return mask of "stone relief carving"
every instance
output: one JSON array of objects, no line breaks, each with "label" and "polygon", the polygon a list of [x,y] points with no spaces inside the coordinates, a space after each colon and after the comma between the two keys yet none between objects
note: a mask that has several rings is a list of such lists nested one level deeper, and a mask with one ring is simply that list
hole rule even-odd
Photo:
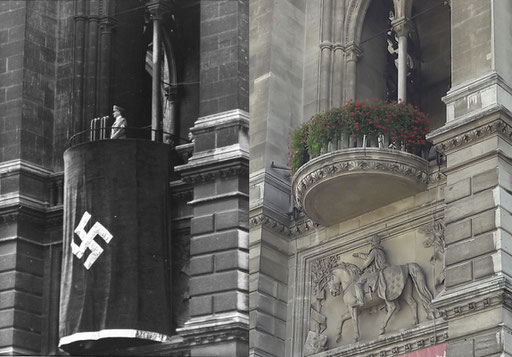
[{"label": "stone relief carving", "polygon": [[[399,308],[398,299],[404,299],[413,312],[414,324],[418,323],[417,303],[412,294],[412,286],[414,285],[429,319],[434,317],[431,303],[433,296],[427,286],[425,275],[418,263],[409,263],[401,265],[388,265],[383,247],[380,244],[381,238],[376,235],[371,238],[371,247],[368,254],[355,252],[354,256],[365,259],[362,270],[354,264],[346,262],[340,262],[337,267],[331,270],[331,277],[329,281],[329,288],[331,295],[336,296],[342,295],[344,304],[348,307],[349,311],[342,316],[338,332],[338,340],[341,340],[341,333],[344,322],[349,319],[353,319],[354,335],[354,340],[358,342],[360,335],[358,317],[359,319],[360,310],[371,307],[384,301],[386,305],[387,314],[380,326],[379,334],[384,334],[389,321],[395,312]],[[414,284],[408,284],[409,280]]]},{"label": "stone relief carving", "polygon": [[421,228],[421,232],[427,235],[427,239],[423,242],[424,248],[433,248],[433,253],[430,259],[430,263],[434,266],[435,288],[438,289],[444,285],[445,277],[445,264],[444,260],[445,252],[445,238],[444,234],[445,230],[445,225],[443,220],[437,220]]},{"label": "stone relief carving", "polygon": [[326,350],[327,346],[327,335],[323,334],[323,333],[327,327],[327,317],[322,313],[322,309],[326,296],[326,289],[331,270],[338,264],[338,256],[329,256],[329,257],[318,260],[314,262],[311,269],[312,295],[310,310],[310,330],[308,333],[304,347],[304,356],[307,356]]},{"label": "stone relief carving", "polygon": [[347,172],[361,170],[361,171],[374,170],[396,173],[406,176],[415,178],[419,182],[428,183],[429,176],[426,171],[415,168],[404,163],[383,162],[372,160],[352,160],[324,166],[313,171],[300,179],[295,189],[295,197],[297,208],[302,209],[302,198],[309,187],[310,187],[318,181],[325,177],[333,175],[339,172]]},{"label": "stone relief carving", "polygon": [[[384,334],[389,327],[389,323],[399,310],[401,302],[406,303],[411,309],[413,320],[411,326],[419,323],[418,298],[429,320],[436,316],[432,304],[433,295],[427,285],[425,273],[418,263],[412,262],[400,265],[388,264],[386,251],[381,244],[381,238],[375,234],[370,240],[371,248],[366,252],[353,253],[354,257],[364,259],[361,266],[342,260],[340,253],[316,260],[311,267],[311,291],[309,329],[303,349],[303,355],[308,356],[335,347],[334,339],[338,345],[342,340],[343,324],[351,319],[354,327],[343,333],[352,335],[354,340],[358,341],[360,337],[360,315],[379,314],[370,322],[366,317],[362,322],[363,327],[369,323],[375,326],[372,333]],[[444,244],[444,225],[442,221],[438,221],[424,229],[431,233],[423,245],[436,248],[431,260],[442,259]],[[399,324],[404,324],[403,316],[411,316],[407,308],[399,317]],[[378,318],[378,324],[374,323]],[[344,307],[340,310],[340,305]]]}]

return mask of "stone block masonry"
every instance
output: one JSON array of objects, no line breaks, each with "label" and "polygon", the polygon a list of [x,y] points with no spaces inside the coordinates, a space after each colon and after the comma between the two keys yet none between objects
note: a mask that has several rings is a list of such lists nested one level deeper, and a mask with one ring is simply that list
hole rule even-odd
[{"label": "stone block masonry", "polygon": [[208,1],[201,7],[201,69],[200,80],[201,84],[200,99],[200,116],[236,109],[248,110],[248,78],[249,74],[248,63],[248,21],[248,11],[249,1],[243,0],[225,0],[221,1]]}]

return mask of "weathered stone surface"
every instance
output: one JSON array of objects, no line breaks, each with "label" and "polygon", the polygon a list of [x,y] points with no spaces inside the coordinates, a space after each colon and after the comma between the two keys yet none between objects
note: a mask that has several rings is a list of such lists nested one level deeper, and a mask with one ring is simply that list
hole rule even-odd
[{"label": "weathered stone surface", "polygon": [[475,357],[489,356],[493,354],[497,354],[501,352],[503,347],[501,341],[497,337],[497,333],[489,334],[475,337]]},{"label": "weathered stone surface", "polygon": [[452,222],[466,217],[471,216],[494,207],[496,204],[492,190],[487,190],[465,198],[459,200],[447,206],[445,215],[445,219],[448,224]]},{"label": "weathered stone surface", "polygon": [[472,222],[473,234],[476,235],[495,229],[496,225],[496,217],[495,219],[496,211],[494,210],[490,210],[480,214],[476,216],[472,217],[471,222]]},{"label": "weathered stone surface", "polygon": [[193,296],[190,300],[190,306],[191,316],[195,316],[206,315],[213,313],[213,297],[211,296]]},{"label": "weathered stone surface", "polygon": [[209,255],[205,256],[196,256],[191,258],[190,261],[190,274],[193,275],[199,275],[213,272],[213,257],[212,255]]},{"label": "weathered stone surface", "polygon": [[202,234],[212,232],[214,229],[214,214],[210,214],[208,215],[197,217],[193,217],[191,220],[191,233],[194,234]]},{"label": "weathered stone surface", "polygon": [[495,246],[493,233],[488,233],[482,235],[476,236],[461,243],[450,245],[447,249],[445,258],[447,266],[461,262],[465,260],[468,260],[474,257],[495,251],[496,247]]},{"label": "weathered stone surface", "polygon": [[225,252],[215,254],[215,271],[219,272],[226,270],[237,269],[248,270],[248,253],[238,250],[231,251]]},{"label": "weathered stone surface", "polygon": [[191,245],[190,249],[191,255],[203,254],[216,251],[228,249],[235,249],[242,246],[243,242],[243,238],[238,230],[231,230],[223,232],[205,236],[193,237],[191,240]]},{"label": "weathered stone surface", "polygon": [[446,243],[451,244],[467,238],[471,237],[472,233],[472,221],[469,219],[465,219],[465,220],[449,224],[447,224],[445,234]]},{"label": "weathered stone surface", "polygon": [[446,286],[449,287],[455,286],[462,283],[472,281],[472,266],[471,262],[467,262],[457,266],[447,267],[445,272],[446,278]]},{"label": "weathered stone surface", "polygon": [[447,346],[447,356],[462,357],[473,357],[474,355],[474,340],[470,338],[471,339],[466,339],[462,341],[455,341],[451,343]]},{"label": "weathered stone surface", "polygon": [[481,173],[472,177],[472,185],[473,193],[477,193],[486,189],[494,187],[498,184],[498,173],[499,173],[498,169],[494,169],[486,172]]},{"label": "weathered stone surface", "polygon": [[473,262],[473,274],[475,279],[483,278],[483,277],[491,275],[495,273],[494,264],[492,256],[484,256],[486,257],[476,258]]}]

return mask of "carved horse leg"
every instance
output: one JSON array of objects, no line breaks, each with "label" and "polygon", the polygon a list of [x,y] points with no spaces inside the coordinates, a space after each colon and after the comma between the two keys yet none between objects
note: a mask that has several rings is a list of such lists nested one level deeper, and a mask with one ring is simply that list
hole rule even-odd
[{"label": "carved horse leg", "polygon": [[397,308],[397,303],[394,301],[385,301],[387,308],[387,314],[385,319],[381,326],[380,330],[379,331],[379,335],[381,335],[385,333],[385,330],[388,323],[391,317]]},{"label": "carved horse leg", "polygon": [[350,309],[350,313],[353,321],[354,329],[354,342],[357,342],[359,339],[360,335],[358,321],[358,316],[359,312],[357,306],[351,306]]},{"label": "carved horse leg", "polygon": [[414,324],[418,324],[418,318],[417,303],[412,294],[413,290],[412,282],[411,279],[407,279],[402,295],[404,299],[411,309],[413,314]]},{"label": "carved horse leg", "polygon": [[345,321],[351,318],[351,314],[350,312],[346,312],[343,316],[342,314],[341,320],[337,333],[337,337],[336,341],[337,343],[341,341],[342,337],[342,329]]}]

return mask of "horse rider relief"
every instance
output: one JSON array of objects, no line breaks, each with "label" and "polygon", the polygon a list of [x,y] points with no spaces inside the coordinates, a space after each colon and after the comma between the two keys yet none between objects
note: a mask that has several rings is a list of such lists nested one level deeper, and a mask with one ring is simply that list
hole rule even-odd
[{"label": "horse rider relief", "polygon": [[332,296],[341,296],[344,303],[349,309],[342,317],[338,330],[337,342],[341,341],[341,335],[344,322],[351,318],[354,326],[354,341],[358,340],[360,336],[358,321],[360,310],[372,307],[385,302],[387,313],[380,327],[379,334],[384,334],[389,321],[395,312],[399,308],[398,299],[402,297],[411,309],[413,314],[414,324],[418,324],[418,318],[417,303],[413,296],[413,286],[417,292],[428,318],[434,317],[431,301],[433,297],[427,286],[425,276],[420,266],[413,262],[400,265],[392,265],[388,264],[385,251],[381,244],[381,239],[377,234],[370,239],[371,247],[368,253],[353,253],[354,257],[364,259],[362,270],[357,265],[346,262],[339,262],[330,269],[329,289]]},{"label": "horse rider relief", "polygon": [[372,294],[377,288],[381,295],[386,295],[386,286],[385,279],[383,275],[383,270],[388,267],[385,251],[381,245],[381,240],[378,235],[374,235],[371,239],[371,247],[368,254],[362,253],[354,253],[353,256],[357,258],[364,259],[364,262],[362,266],[363,273],[359,281],[355,283],[355,289],[358,306],[364,306],[364,297],[363,284],[367,282],[369,298],[372,299]]}]

